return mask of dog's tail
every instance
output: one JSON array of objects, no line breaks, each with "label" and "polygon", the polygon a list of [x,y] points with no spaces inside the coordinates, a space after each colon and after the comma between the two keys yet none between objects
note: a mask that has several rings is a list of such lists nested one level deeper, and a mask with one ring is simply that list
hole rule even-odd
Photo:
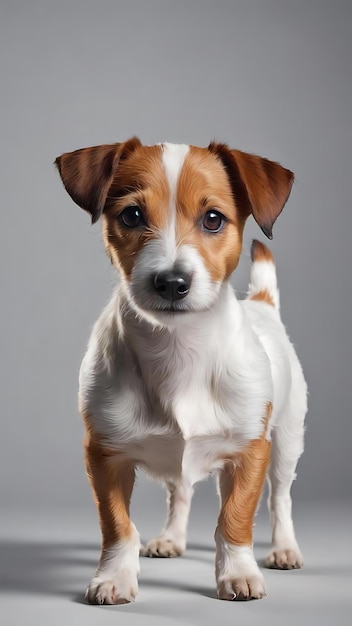
[{"label": "dog's tail", "polygon": [[273,256],[269,249],[264,244],[257,240],[253,240],[251,248],[251,257],[252,263],[248,296],[247,299],[267,303],[279,311],[279,292],[277,286],[277,281],[275,265]]}]

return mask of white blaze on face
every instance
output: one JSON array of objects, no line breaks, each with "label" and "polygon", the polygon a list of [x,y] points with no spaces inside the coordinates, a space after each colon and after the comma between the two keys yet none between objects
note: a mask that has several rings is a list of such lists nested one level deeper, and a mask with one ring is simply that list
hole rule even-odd
[{"label": "white blaze on face", "polygon": [[165,245],[172,264],[176,257],[176,212],[177,190],[178,180],[186,157],[189,151],[189,146],[184,144],[175,144],[165,143],[161,145],[163,149],[162,155],[162,159],[165,172],[170,192],[169,209],[169,216],[167,228],[163,234]]},{"label": "white blaze on face", "polygon": [[141,315],[148,313],[149,320],[151,311],[154,318],[159,323],[162,318],[162,309],[167,309],[168,305],[151,287],[151,278],[156,274],[165,270],[172,270],[176,264],[192,277],[192,282],[190,292],[182,302],[182,310],[199,311],[207,309],[216,301],[220,287],[220,283],[212,281],[203,259],[195,246],[185,243],[177,246],[177,195],[179,178],[187,157],[191,149],[188,145],[166,143],[161,145],[162,149],[162,163],[169,190],[168,206],[164,207],[167,211],[166,227],[157,232],[155,237],[147,241],[139,253],[132,272],[129,288],[131,296]]}]

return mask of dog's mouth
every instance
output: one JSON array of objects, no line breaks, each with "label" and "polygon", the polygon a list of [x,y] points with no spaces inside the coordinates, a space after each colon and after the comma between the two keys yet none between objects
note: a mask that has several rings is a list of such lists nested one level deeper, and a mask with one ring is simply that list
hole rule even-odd
[{"label": "dog's mouth", "polygon": [[157,299],[153,297],[141,298],[133,294],[132,299],[135,303],[141,312],[143,311],[147,314],[161,318],[164,317],[170,318],[175,317],[184,317],[210,311],[214,303],[215,302],[203,303],[186,302],[186,299],[181,302],[177,301],[166,302],[159,298]]},{"label": "dog's mouth", "polygon": [[174,304],[169,305],[171,306],[165,307],[153,307],[152,311],[156,313],[167,314],[177,314],[175,315],[182,314],[190,313],[194,312],[192,309],[183,307],[183,308],[175,306]]},{"label": "dog's mouth", "polygon": [[211,307],[194,308],[189,306],[188,307],[184,306],[178,306],[174,303],[167,306],[160,307],[156,305],[149,308],[149,312],[151,313],[169,316],[169,317],[176,316],[183,316],[187,314],[190,315],[199,313],[208,312]]}]

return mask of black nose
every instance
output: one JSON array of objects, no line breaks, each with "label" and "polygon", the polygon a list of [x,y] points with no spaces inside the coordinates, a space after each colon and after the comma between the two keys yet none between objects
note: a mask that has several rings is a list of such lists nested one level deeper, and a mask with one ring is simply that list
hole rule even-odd
[{"label": "black nose", "polygon": [[185,273],[166,270],[155,275],[153,279],[153,283],[156,290],[161,297],[171,302],[183,299],[189,293],[191,282],[191,276]]}]

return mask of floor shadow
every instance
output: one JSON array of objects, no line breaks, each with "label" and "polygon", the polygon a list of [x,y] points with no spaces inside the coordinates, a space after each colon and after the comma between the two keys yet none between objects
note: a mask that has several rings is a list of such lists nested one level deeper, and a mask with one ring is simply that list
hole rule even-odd
[{"label": "floor shadow", "polygon": [[[95,570],[99,555],[99,546],[95,544],[67,542],[31,542],[8,540],[0,542],[0,587],[3,592],[18,594],[32,594],[58,596],[62,596],[76,603],[85,604],[84,591],[88,581]],[[212,586],[208,588],[192,584],[192,580],[172,579],[165,579],[165,568],[159,567],[155,577],[155,571],[150,571],[152,578],[142,575],[139,582],[142,588],[156,588],[182,591],[204,596],[210,598],[215,598],[215,592]],[[195,562],[201,561],[208,565],[212,566],[216,546],[194,542],[190,542],[183,559]],[[331,568],[326,568],[326,576],[331,572]],[[318,573],[307,570],[306,575]],[[188,563],[185,563],[185,575],[188,569]]]},{"label": "floor shadow", "polygon": [[[187,550],[192,550],[210,552],[215,553],[215,541],[213,545],[209,544],[203,544],[195,542],[190,542],[188,543],[187,544]],[[270,542],[264,541],[255,541],[254,544],[254,550],[257,548],[262,549],[260,548],[265,548],[269,549],[270,545]]]},{"label": "floor shadow", "polygon": [[[95,545],[64,542],[26,542],[9,540],[0,542],[0,587],[3,592],[40,595],[63,596],[76,603],[87,604],[83,594],[88,581],[96,567],[99,554],[99,547]],[[209,597],[215,597],[214,590],[173,580],[168,581],[163,578],[165,572],[161,566],[160,571],[160,578],[151,579],[146,577],[141,577],[140,582],[141,586],[179,590]],[[198,556],[188,555],[188,559],[196,561]],[[197,544],[197,550],[203,550]]]},{"label": "floor shadow", "polygon": [[85,596],[85,593],[83,592],[79,593],[72,593],[74,594],[67,593],[67,597],[73,602],[77,604],[79,604],[89,606],[89,604]]},{"label": "floor shadow", "polygon": [[213,545],[209,544],[193,543],[195,542],[188,542],[187,545],[187,550],[201,551],[215,553],[215,541]]},{"label": "floor shadow", "polygon": [[88,579],[96,567],[99,550],[98,546],[87,544],[38,542],[6,541],[2,540],[0,544],[0,588],[4,591],[16,593],[24,593],[58,595],[70,595],[78,594],[80,589],[84,589]]},{"label": "floor shadow", "polygon": [[209,588],[201,586],[184,583],[184,584],[178,581],[172,580],[168,581],[164,579],[149,579],[151,578],[145,580],[141,579],[140,582],[140,587],[159,588],[164,589],[181,591],[189,593],[193,593],[207,597],[215,599],[216,597],[215,586],[215,582],[213,588],[209,586]]}]

